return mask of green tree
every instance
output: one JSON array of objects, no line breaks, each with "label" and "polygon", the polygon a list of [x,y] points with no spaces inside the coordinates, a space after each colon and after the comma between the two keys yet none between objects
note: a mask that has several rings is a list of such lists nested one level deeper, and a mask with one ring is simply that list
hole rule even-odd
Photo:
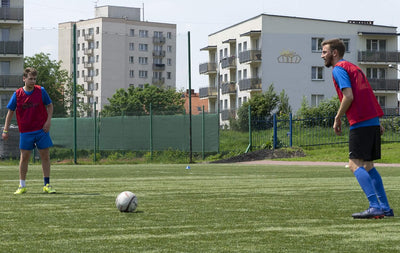
[{"label": "green tree", "polygon": [[[50,60],[49,54],[40,53],[30,57],[24,57],[24,67],[33,67],[38,71],[37,84],[44,87],[52,100],[54,108],[54,116],[63,117],[68,115],[72,116],[73,96],[73,87],[72,78],[68,75],[68,71],[61,69],[61,61]],[[81,104],[77,103],[78,112],[86,112],[88,109],[88,105]],[[76,85],[77,92],[77,96],[85,94],[82,85]]]},{"label": "green tree", "polygon": [[174,114],[183,112],[184,108],[183,106],[185,101],[182,97],[182,93],[176,92],[171,89],[165,89],[146,84],[144,88],[129,87],[127,90],[123,89],[118,89],[114,95],[109,100],[109,104],[104,106],[102,113],[103,116],[117,116],[125,114],[126,115],[140,115],[147,114],[150,110],[150,103],[152,106],[152,111],[159,114]]}]

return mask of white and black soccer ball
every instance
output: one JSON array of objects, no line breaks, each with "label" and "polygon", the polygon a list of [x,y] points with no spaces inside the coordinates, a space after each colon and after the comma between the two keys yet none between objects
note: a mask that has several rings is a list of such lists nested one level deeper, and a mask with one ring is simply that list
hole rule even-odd
[{"label": "white and black soccer ball", "polygon": [[117,197],[115,202],[116,204],[117,209],[122,212],[134,212],[136,209],[138,205],[138,200],[135,194],[129,191],[123,191],[125,192],[121,192]]}]

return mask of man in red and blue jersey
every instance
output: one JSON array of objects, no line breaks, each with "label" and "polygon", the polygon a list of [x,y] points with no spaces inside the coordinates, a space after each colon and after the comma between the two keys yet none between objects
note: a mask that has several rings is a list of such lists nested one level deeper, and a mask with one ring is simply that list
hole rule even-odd
[{"label": "man in red and blue jersey", "polygon": [[342,125],[341,118],[346,114],[348,120],[350,124],[349,143],[349,167],[355,176],[365,194],[369,201],[369,208],[363,212],[355,213],[352,216],[357,219],[363,219],[390,217],[394,216],[393,211],[390,207],[388,201],[381,177],[375,167],[373,161],[381,158],[381,135],[384,131],[379,118],[383,116],[383,112],[365,75],[359,67],[343,59],[345,48],[343,41],[336,39],[322,41],[322,52],[321,56],[325,61],[325,67],[333,67],[332,74],[334,83],[340,102],[340,106],[335,117],[333,128],[337,135],[341,135]]},{"label": "man in red and blue jersey", "polygon": [[24,87],[19,88],[12,96],[7,106],[8,110],[2,135],[3,140],[8,140],[8,133],[11,120],[15,111],[20,135],[20,157],[19,170],[20,184],[15,194],[23,194],[27,192],[26,183],[26,177],[28,169],[28,165],[31,153],[35,146],[38,148],[42,164],[44,182],[43,193],[57,193],[50,185],[50,156],[49,149],[53,144],[51,139],[49,133],[53,111],[53,104],[48,94],[44,88],[36,84],[37,71],[33,68],[26,68],[23,75]]}]

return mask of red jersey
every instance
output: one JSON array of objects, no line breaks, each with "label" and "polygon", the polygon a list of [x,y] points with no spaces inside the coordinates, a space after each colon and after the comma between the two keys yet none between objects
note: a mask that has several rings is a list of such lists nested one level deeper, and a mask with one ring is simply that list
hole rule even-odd
[{"label": "red jersey", "polygon": [[21,133],[30,132],[36,131],[42,129],[44,124],[48,118],[47,110],[43,102],[41,88],[41,86],[35,85],[32,94],[27,95],[23,89],[24,88],[19,88],[16,92],[17,103],[16,114],[19,130]]},{"label": "red jersey", "polygon": [[[359,67],[347,61],[339,61],[334,67],[338,66],[343,68],[348,74],[350,79],[353,96],[353,100],[351,105],[346,113],[347,118],[349,121],[350,125],[374,118],[383,116],[384,114],[367,79],[365,75]],[[339,87],[339,86],[333,77],[333,81],[340,101],[341,102],[343,98],[343,94]]]}]

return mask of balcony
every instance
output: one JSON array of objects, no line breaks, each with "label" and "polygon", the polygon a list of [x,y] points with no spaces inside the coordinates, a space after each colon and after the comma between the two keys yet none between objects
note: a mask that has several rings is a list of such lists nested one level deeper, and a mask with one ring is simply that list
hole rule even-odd
[{"label": "balcony", "polygon": [[399,84],[400,80],[398,79],[369,79],[369,83],[370,83],[372,89],[376,91],[394,91],[398,92],[400,90],[399,88]]},{"label": "balcony", "polygon": [[24,17],[24,13],[23,8],[0,8],[0,19],[3,20],[8,20],[23,21]]},{"label": "balcony", "polygon": [[153,52],[153,56],[156,57],[165,57],[165,50],[160,51],[156,50],[154,51]]},{"label": "balcony", "polygon": [[91,62],[85,62],[84,65],[85,68],[93,68],[93,63]]},{"label": "balcony", "polygon": [[215,87],[204,87],[199,89],[199,97],[202,98],[216,98],[217,96],[217,88]]},{"label": "balcony", "polygon": [[199,73],[202,74],[206,74],[215,73],[213,74],[217,73],[217,63],[213,62],[206,62],[208,63],[203,63],[199,65]]},{"label": "balcony", "polygon": [[165,69],[165,64],[153,64],[153,70],[158,71],[164,71]]},{"label": "balcony", "polygon": [[239,87],[240,91],[244,91],[248,90],[253,91],[261,91],[262,89],[262,82],[261,78],[252,78],[248,79],[244,79],[239,81]]},{"label": "balcony", "polygon": [[236,57],[234,56],[230,56],[232,57],[227,57],[221,60],[221,67],[224,68],[236,68]]},{"label": "balcony", "polygon": [[87,55],[93,55],[94,53],[94,52],[93,48],[85,48],[84,50],[84,54]]},{"label": "balcony", "polygon": [[234,109],[228,109],[230,110],[225,110],[221,111],[221,119],[224,120],[229,120],[230,118],[235,119],[236,117],[236,110]]},{"label": "balcony", "polygon": [[84,76],[84,81],[87,82],[93,82],[93,76]]},{"label": "balcony", "polygon": [[165,82],[165,78],[161,77],[153,77],[152,80],[152,85],[160,86],[164,84]]},{"label": "balcony", "polygon": [[7,55],[12,54],[23,55],[23,42],[22,40],[20,41],[0,41],[0,54],[5,54],[3,55],[9,54]]},{"label": "balcony", "polygon": [[88,41],[93,41],[94,39],[94,34],[85,34],[84,37],[85,40]]},{"label": "balcony", "polygon": [[393,62],[397,63],[400,62],[400,52],[396,52],[376,51],[359,51],[358,54],[358,61],[361,62],[375,62],[388,63]]},{"label": "balcony", "polygon": [[383,111],[385,116],[388,116],[399,115],[399,108],[395,107],[387,107],[381,106],[381,107]]},{"label": "balcony", "polygon": [[0,75],[0,88],[5,89],[12,89],[14,90],[23,86],[22,76],[20,75]]},{"label": "balcony", "polygon": [[261,62],[261,50],[247,50],[249,51],[244,51],[239,53],[239,62],[242,63],[248,63]]},{"label": "balcony", "polygon": [[221,86],[221,93],[224,94],[235,94],[236,96],[236,82],[231,82],[233,81],[227,83],[223,83]]},{"label": "balcony", "polygon": [[166,42],[166,38],[164,37],[153,37],[153,43],[156,44],[164,44]]}]

